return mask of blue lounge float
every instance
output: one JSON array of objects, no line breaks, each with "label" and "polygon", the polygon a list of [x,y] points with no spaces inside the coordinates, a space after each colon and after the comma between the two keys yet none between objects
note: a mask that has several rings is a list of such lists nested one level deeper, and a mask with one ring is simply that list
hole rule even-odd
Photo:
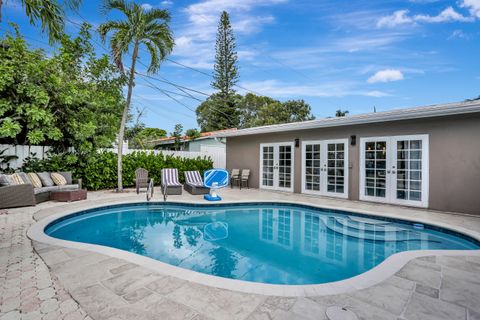
[{"label": "blue lounge float", "polygon": [[204,195],[204,199],[210,201],[218,201],[222,199],[215,191],[219,189],[228,186],[229,178],[229,172],[224,169],[211,169],[204,172],[204,183],[205,187],[210,188],[210,194]]}]

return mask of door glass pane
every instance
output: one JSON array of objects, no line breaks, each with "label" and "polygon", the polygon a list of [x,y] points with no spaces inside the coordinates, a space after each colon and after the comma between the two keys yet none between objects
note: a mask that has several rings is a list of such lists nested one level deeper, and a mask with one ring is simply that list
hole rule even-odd
[{"label": "door glass pane", "polygon": [[365,161],[365,187],[364,194],[367,196],[386,198],[386,165],[387,155],[386,151],[387,143],[384,139],[384,141],[370,142],[365,142],[365,155],[364,153]]},{"label": "door glass pane", "polygon": [[[321,156],[320,149],[320,144],[307,144],[305,151],[305,182],[306,180],[305,190],[320,191],[320,154]],[[313,161],[308,159],[315,159]]]},{"label": "door glass pane", "polygon": [[344,187],[345,179],[344,180],[345,174],[344,148],[344,143],[328,143],[327,146],[328,151],[327,172],[327,192],[332,193],[344,193],[345,189]]},{"label": "door glass pane", "polygon": [[274,147],[272,146],[265,146],[262,148],[263,160],[263,165],[262,163],[263,168],[262,185],[265,186],[273,186],[274,172]]},{"label": "door glass pane", "polygon": [[396,189],[397,187],[396,196],[397,199],[402,200],[421,201],[422,175],[421,176],[422,162],[422,140],[403,140],[401,141],[397,141],[397,160]]},{"label": "door glass pane", "polygon": [[279,146],[279,166],[278,168],[279,172],[278,183],[278,187],[285,188],[289,188],[292,186],[291,175],[291,166],[292,154],[292,150],[291,146]]}]

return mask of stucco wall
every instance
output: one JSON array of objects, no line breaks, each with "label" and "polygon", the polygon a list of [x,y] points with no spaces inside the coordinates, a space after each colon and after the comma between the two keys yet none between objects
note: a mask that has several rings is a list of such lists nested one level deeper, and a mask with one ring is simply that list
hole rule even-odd
[{"label": "stucco wall", "polygon": [[[423,119],[329,128],[305,130],[267,134],[233,137],[227,138],[227,168],[251,168],[251,175],[250,186],[258,188],[259,182],[259,161],[260,143],[277,142],[290,142],[297,138],[304,140],[320,140],[348,138],[352,135],[356,135],[358,143],[354,146],[349,145],[349,199],[358,200],[359,194],[360,137],[405,135],[414,134],[429,134],[429,167],[430,173],[429,208],[438,210],[462,212],[480,215],[480,113],[466,115]],[[294,149],[295,164],[294,173],[294,192],[301,192],[301,147]]]}]

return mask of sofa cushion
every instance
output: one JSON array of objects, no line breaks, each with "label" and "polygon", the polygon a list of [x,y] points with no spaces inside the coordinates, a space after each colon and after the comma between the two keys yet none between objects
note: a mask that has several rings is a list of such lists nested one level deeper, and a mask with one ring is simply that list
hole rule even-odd
[{"label": "sofa cushion", "polygon": [[47,187],[54,186],[54,183],[50,176],[50,173],[46,172],[39,172],[41,173],[37,173],[37,174],[41,181],[43,187]]},{"label": "sofa cushion", "polygon": [[16,173],[12,174],[11,177],[12,181],[13,179],[14,185],[18,185],[25,184],[25,183],[22,178],[21,176]]},{"label": "sofa cushion", "polygon": [[25,185],[26,184],[32,184],[31,180],[30,179],[27,174],[23,172],[20,172],[16,174],[19,175],[22,179]]},{"label": "sofa cushion", "polygon": [[34,194],[37,194],[59,190],[59,187],[57,186],[50,186],[48,187],[34,188]]},{"label": "sofa cushion", "polygon": [[51,178],[55,185],[60,186],[66,185],[67,183],[67,181],[63,175],[59,173],[51,173]]},{"label": "sofa cushion", "polygon": [[35,188],[40,188],[42,187],[42,183],[40,179],[36,173],[28,173],[28,176],[34,187]]},{"label": "sofa cushion", "polygon": [[1,174],[0,175],[0,186],[8,186],[15,185],[15,184],[14,180],[13,180],[11,175]]}]

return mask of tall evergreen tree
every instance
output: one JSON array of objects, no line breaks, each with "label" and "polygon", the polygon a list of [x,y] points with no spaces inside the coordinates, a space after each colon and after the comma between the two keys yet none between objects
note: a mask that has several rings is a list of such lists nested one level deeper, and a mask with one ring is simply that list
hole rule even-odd
[{"label": "tall evergreen tree", "polygon": [[223,11],[219,22],[216,43],[216,50],[213,80],[211,84],[214,89],[219,91],[213,95],[197,109],[197,120],[203,132],[234,127],[238,126],[239,120],[239,116],[235,101],[236,96],[234,87],[238,80],[239,76],[237,62],[237,55],[234,35],[228,13]]},{"label": "tall evergreen tree", "polygon": [[213,88],[217,89],[222,97],[226,100],[235,94],[234,86],[238,81],[239,73],[238,75],[237,56],[234,34],[230,22],[228,12],[223,11],[219,22],[216,43],[216,50],[214,70],[214,80],[212,83]]}]

